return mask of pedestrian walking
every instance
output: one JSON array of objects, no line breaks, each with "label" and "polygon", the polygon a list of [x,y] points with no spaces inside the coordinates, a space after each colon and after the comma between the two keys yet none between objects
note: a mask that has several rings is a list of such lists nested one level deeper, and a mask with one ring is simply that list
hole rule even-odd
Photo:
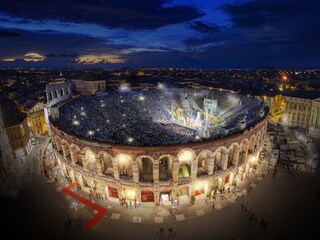
[{"label": "pedestrian walking", "polygon": [[163,228],[160,228],[160,235],[162,238],[164,230]]},{"label": "pedestrian walking", "polygon": [[169,234],[171,237],[172,235],[172,227],[170,227],[168,228]]},{"label": "pedestrian walking", "polygon": [[244,206],[242,202],[241,204],[241,206],[242,212],[244,210]]},{"label": "pedestrian walking", "polygon": [[266,229],[268,225],[268,222],[266,221],[265,220],[263,228]]},{"label": "pedestrian walking", "polygon": [[176,230],[174,226],[172,229],[172,235],[175,236]]},{"label": "pedestrian walking", "polygon": [[156,230],[157,236],[160,236],[160,228],[158,227],[156,227]]}]

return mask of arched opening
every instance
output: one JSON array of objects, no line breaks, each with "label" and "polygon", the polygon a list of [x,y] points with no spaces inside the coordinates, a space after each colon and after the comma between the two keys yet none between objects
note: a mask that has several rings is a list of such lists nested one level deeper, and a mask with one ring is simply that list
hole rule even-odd
[{"label": "arched opening", "polygon": [[159,160],[159,179],[163,181],[164,180],[171,179],[172,177],[172,166],[173,160],[168,157],[164,157]]},{"label": "arched opening", "polygon": [[64,96],[64,89],[62,87],[60,90],[60,96]]},{"label": "arched opening", "polygon": [[123,179],[127,179],[132,177],[132,160],[130,156],[123,154],[121,154],[117,157],[118,161],[119,177]]},{"label": "arched opening", "polygon": [[242,141],[240,148],[241,149],[240,151],[239,158],[239,162],[242,163],[244,162],[248,153],[249,147],[249,141],[246,139]]},{"label": "arched opening", "polygon": [[121,197],[122,203],[125,203],[129,205],[127,206],[131,206],[131,207],[135,205],[136,198],[136,194],[135,190],[131,189],[128,189],[124,188],[121,192]]},{"label": "arched opening", "polygon": [[56,140],[56,149],[61,155],[62,153],[62,146],[60,138],[57,137]]},{"label": "arched opening", "polygon": [[154,202],[154,192],[149,190],[143,190],[145,191],[141,191],[141,201],[144,202]]},{"label": "arched opening", "polygon": [[68,96],[70,93],[70,88],[68,86],[67,91]]},{"label": "arched opening", "polygon": [[201,153],[200,152],[198,159],[197,176],[205,175],[208,174],[208,164],[210,156],[210,152],[206,151]]},{"label": "arched opening", "polygon": [[188,203],[189,203],[189,188],[188,186],[185,186],[181,187],[178,191],[178,196],[179,204]]},{"label": "arched opening", "polygon": [[236,156],[236,153],[238,153],[239,145],[238,143],[234,143],[230,146],[229,150],[228,161],[228,166],[234,165],[234,163],[238,160],[236,159],[240,156]]},{"label": "arched opening", "polygon": [[50,93],[50,100],[53,100],[54,98],[55,97],[53,92],[51,90]]},{"label": "arched opening", "polygon": [[86,152],[86,160],[84,165],[85,169],[89,170],[90,171],[95,171],[96,169],[96,159],[95,155],[92,151],[88,150]]},{"label": "arched opening", "polygon": [[103,153],[101,157],[101,167],[102,173],[106,175],[113,176],[114,172],[113,170],[112,159],[110,155],[106,153]]},{"label": "arched opening", "polygon": [[56,91],[55,89],[56,97],[59,97],[59,93],[58,88]]},{"label": "arched opening", "polygon": [[138,160],[139,173],[139,177],[140,181],[153,182],[153,164],[151,160],[152,159],[146,158],[142,158]]},{"label": "arched opening", "polygon": [[111,198],[114,198],[119,199],[119,196],[117,188],[116,188],[112,186],[106,186],[106,191],[107,195]]},{"label": "arched opening", "polygon": [[190,165],[188,164],[181,164],[179,167],[178,177],[181,178],[190,177]]},{"label": "arched opening", "polygon": [[249,146],[248,154],[250,154],[254,152],[255,144],[256,138],[254,134],[252,137],[251,135]]}]

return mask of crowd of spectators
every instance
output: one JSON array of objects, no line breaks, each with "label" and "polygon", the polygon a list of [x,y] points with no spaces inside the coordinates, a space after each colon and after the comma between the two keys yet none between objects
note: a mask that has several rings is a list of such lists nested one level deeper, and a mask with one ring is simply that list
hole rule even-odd
[{"label": "crowd of spectators", "polygon": [[[59,118],[53,121],[60,127],[66,131],[89,139],[106,142],[119,144],[142,145],[149,145],[151,146],[173,144],[182,144],[202,140],[196,137],[196,131],[173,123],[171,114],[172,106],[172,98],[176,98],[180,94],[185,94],[175,91],[153,91],[132,91],[123,93],[115,92],[109,92],[103,96],[96,96],[82,97],[76,100],[67,102],[59,108]],[[219,137],[214,130],[209,138],[213,139]],[[236,108],[237,112],[241,113],[243,108]]]}]

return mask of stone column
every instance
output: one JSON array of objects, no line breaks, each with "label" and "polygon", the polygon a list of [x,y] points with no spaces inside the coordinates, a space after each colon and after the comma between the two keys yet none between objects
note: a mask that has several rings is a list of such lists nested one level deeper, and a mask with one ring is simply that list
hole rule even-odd
[{"label": "stone column", "polygon": [[221,166],[222,170],[226,170],[228,166],[228,154],[230,153],[224,152],[222,150],[221,155]]},{"label": "stone column", "polygon": [[178,188],[177,190],[178,186],[177,184],[173,184],[172,189],[172,194],[173,200],[177,200],[178,196],[177,197],[178,193]]},{"label": "stone column", "polygon": [[197,175],[198,163],[198,158],[194,158],[196,159],[192,160],[191,167],[191,180],[193,181],[197,179]]},{"label": "stone column", "polygon": [[178,183],[178,179],[179,167],[179,162],[176,160],[174,160],[173,163],[172,178],[174,183]]},{"label": "stone column", "polygon": [[156,206],[159,206],[160,204],[160,193],[159,184],[156,184],[154,187],[154,201]]},{"label": "stone column", "polygon": [[102,176],[103,174],[102,170],[102,166],[101,161],[104,161],[100,158],[97,159],[96,157],[96,163],[97,171],[98,175]]},{"label": "stone column", "polygon": [[112,159],[112,163],[114,175],[114,179],[117,180],[121,179],[119,177],[119,171],[118,162],[114,159]]},{"label": "stone column", "polygon": [[139,183],[139,176],[138,163],[136,161],[132,161],[132,166],[133,182],[135,183]]},{"label": "stone column", "polygon": [[207,167],[207,171],[208,175],[213,175],[214,169],[214,158],[210,158],[209,160],[208,158]]},{"label": "stone column", "polygon": [[78,161],[78,154],[76,148],[70,148],[70,157],[73,164],[76,164]]},{"label": "stone column", "polygon": [[237,147],[233,149],[234,153],[233,154],[233,161],[232,161],[234,165],[238,165],[239,160],[240,148]]},{"label": "stone column", "polygon": [[159,183],[159,163],[154,163],[153,166],[153,182],[155,183]]},{"label": "stone column", "polygon": [[141,190],[139,184],[140,183],[136,183],[134,184],[136,195],[136,200],[140,202],[141,204]]},{"label": "stone column", "polygon": [[69,155],[69,146],[67,144],[63,144],[62,147],[63,155],[66,160]]}]

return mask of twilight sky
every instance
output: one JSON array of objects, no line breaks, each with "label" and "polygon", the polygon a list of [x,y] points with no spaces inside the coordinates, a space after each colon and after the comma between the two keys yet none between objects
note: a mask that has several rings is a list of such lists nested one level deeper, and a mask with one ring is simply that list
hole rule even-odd
[{"label": "twilight sky", "polygon": [[91,68],[102,67],[106,69],[113,69],[125,67],[172,67],[195,68],[245,68],[268,67],[320,67],[320,1],[315,0],[153,0],[0,0],[0,66],[23,67],[62,67]]}]

